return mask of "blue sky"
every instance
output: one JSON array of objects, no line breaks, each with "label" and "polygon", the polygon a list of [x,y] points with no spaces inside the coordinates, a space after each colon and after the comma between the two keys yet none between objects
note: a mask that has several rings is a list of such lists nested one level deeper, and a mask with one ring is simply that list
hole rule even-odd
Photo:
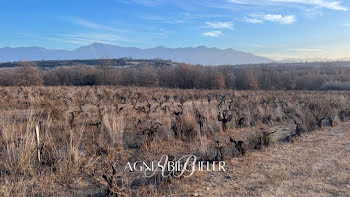
[{"label": "blue sky", "polygon": [[70,50],[96,42],[100,42],[123,46],[130,46],[142,48],[149,48],[158,46],[171,47],[189,47],[204,46],[222,48],[232,48],[276,59],[293,58],[335,58],[350,57],[350,1],[332,0],[49,0],[0,0],[0,47],[7,47],[38,46],[53,49],[66,49]]}]

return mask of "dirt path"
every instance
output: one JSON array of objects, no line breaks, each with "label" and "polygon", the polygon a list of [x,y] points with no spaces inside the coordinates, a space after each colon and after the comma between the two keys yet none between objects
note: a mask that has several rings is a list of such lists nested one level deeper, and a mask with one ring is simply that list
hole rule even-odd
[{"label": "dirt path", "polygon": [[333,128],[327,128],[310,133],[305,134],[294,142],[290,143],[274,145],[260,152],[254,152],[247,155],[243,158],[237,158],[227,162],[229,173],[222,173],[208,174],[205,181],[197,187],[193,194],[196,196],[350,196],[350,123],[348,122]]}]

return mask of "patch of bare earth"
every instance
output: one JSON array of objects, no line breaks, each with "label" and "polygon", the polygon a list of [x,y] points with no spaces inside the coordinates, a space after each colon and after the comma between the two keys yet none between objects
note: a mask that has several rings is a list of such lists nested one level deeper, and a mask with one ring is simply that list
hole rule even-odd
[{"label": "patch of bare earth", "polygon": [[292,142],[273,145],[267,148],[262,151],[249,153],[242,158],[235,158],[227,162],[228,172],[224,173],[218,172],[207,174],[206,179],[191,192],[195,196],[350,196],[350,122],[331,128],[327,128],[303,135]]}]

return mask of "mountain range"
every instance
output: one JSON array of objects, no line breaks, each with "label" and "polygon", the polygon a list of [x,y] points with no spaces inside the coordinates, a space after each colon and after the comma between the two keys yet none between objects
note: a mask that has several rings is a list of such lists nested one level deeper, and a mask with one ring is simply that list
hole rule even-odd
[{"label": "mountain range", "polygon": [[38,47],[24,47],[12,48],[10,47],[0,48],[0,62],[23,61],[55,60],[91,59],[107,58],[114,58],[129,57],[137,59],[154,59],[158,58],[167,60],[171,60],[175,62],[181,62],[191,64],[214,65],[224,65],[245,64],[268,63],[273,62],[273,60],[248,53],[231,49],[226,49],[222,50],[217,48],[210,48],[202,46],[197,47],[177,48],[172,48],[158,47],[147,49],[143,49],[132,47],[124,47],[98,43],[95,43],[90,45],[78,48],[74,50],[55,50]]}]

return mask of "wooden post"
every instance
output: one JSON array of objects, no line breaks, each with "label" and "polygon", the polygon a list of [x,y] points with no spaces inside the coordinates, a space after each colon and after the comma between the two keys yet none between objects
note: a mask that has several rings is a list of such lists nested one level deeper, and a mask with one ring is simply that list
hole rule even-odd
[{"label": "wooden post", "polygon": [[40,164],[41,161],[40,154],[40,143],[39,132],[39,128],[38,124],[35,128],[36,142],[37,156],[37,158]]}]

